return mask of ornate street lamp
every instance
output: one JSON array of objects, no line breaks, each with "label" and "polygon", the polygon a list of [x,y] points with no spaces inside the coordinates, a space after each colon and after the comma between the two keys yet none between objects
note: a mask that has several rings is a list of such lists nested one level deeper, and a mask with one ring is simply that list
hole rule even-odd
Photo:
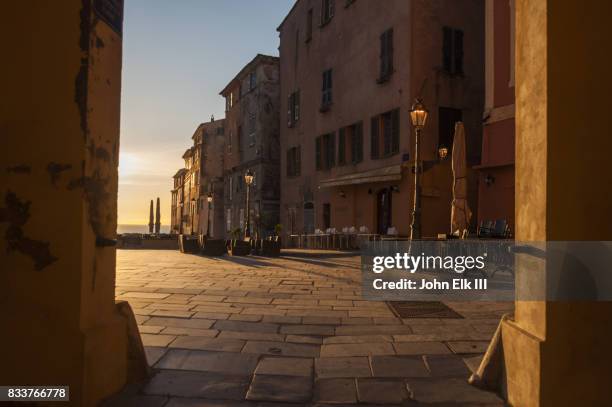
[{"label": "ornate street lamp", "polygon": [[427,122],[428,112],[421,100],[417,98],[414,103],[410,112],[410,116],[412,124],[415,129],[415,143],[414,166],[414,178],[415,187],[414,191],[413,208],[410,238],[412,240],[421,238],[421,173],[422,161],[420,157],[420,144],[421,132]]},{"label": "ornate street lamp", "polygon": [[208,213],[207,228],[206,237],[209,238],[210,236],[210,227],[211,213],[211,209],[213,198],[212,192],[209,192],[207,196],[208,208]]},{"label": "ornate street lamp", "polygon": [[448,154],[448,149],[446,146],[442,146],[438,148],[438,153],[440,161],[444,161],[447,158]]},{"label": "ornate street lamp", "polygon": [[246,214],[245,231],[244,235],[246,240],[250,240],[250,188],[253,182],[254,178],[254,174],[248,169],[244,176],[245,182],[247,186],[246,197]]}]

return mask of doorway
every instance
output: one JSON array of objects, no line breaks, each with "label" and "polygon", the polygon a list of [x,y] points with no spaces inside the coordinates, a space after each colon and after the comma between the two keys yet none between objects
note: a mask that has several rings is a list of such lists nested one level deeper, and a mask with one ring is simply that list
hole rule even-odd
[{"label": "doorway", "polygon": [[392,226],[392,193],[391,188],[384,188],[378,192],[377,197],[377,233],[383,235],[387,234],[388,229]]},{"label": "doorway", "polygon": [[313,202],[306,202],[303,207],[304,231],[305,234],[313,234],[315,226],[315,219],[314,206]]}]

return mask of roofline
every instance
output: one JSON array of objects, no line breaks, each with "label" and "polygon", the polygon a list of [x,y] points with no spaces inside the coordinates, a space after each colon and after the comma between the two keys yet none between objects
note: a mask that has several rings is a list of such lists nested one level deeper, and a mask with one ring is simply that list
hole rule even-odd
[{"label": "roofline", "polygon": [[262,62],[267,61],[279,62],[279,57],[274,56],[270,55],[260,54],[258,53],[255,57],[242,68],[238,73],[218,94],[224,97],[227,92],[238,80],[244,76],[246,72],[252,68],[253,66],[257,65]]},{"label": "roofline", "polygon": [[296,7],[299,2],[299,0],[296,0],[294,4],[288,13],[284,18],[277,28],[276,31],[279,32],[281,31],[283,25],[289,16],[292,14]]},{"label": "roofline", "polygon": [[225,120],[225,118],[220,118],[222,119],[217,119],[213,121],[204,122],[198,125],[191,138],[194,139],[198,131],[204,126],[208,124],[217,124],[220,122],[224,122]]},{"label": "roofline", "polygon": [[181,175],[188,170],[184,169],[186,168],[182,168],[178,170],[172,178],[175,178]]}]

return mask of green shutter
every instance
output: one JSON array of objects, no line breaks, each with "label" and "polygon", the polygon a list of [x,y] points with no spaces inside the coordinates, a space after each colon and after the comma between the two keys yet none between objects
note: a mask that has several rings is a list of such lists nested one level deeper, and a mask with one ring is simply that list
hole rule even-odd
[{"label": "green shutter", "polygon": [[363,122],[360,122],[355,125],[355,129],[353,133],[353,151],[354,151],[352,159],[354,164],[360,163],[363,159]]},{"label": "green shutter", "polygon": [[377,116],[371,119],[371,159],[375,159],[379,157],[379,117]]}]

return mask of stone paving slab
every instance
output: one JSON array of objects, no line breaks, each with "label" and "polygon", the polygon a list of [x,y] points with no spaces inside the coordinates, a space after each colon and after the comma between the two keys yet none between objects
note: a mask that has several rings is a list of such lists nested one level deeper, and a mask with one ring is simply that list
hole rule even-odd
[{"label": "stone paving slab", "polygon": [[307,344],[299,344],[279,342],[261,341],[248,341],[241,352],[250,353],[272,355],[277,355],[303,357],[318,357],[320,352],[319,346]]},{"label": "stone paving slab", "polygon": [[179,397],[187,397],[217,399],[244,400],[249,384],[250,378],[247,376],[233,376],[201,372],[162,370],[153,377],[144,387],[143,392],[149,395],[163,395]]},{"label": "stone paving slab", "polygon": [[429,377],[430,373],[422,357],[418,356],[411,357],[399,356],[373,356],[371,359],[372,372],[374,377],[394,377],[401,378],[424,377]]},{"label": "stone paving slab", "polygon": [[446,343],[452,351],[457,354],[472,354],[483,353],[487,350],[489,343],[488,341],[450,341]]},{"label": "stone paving slab", "polygon": [[459,405],[465,405],[468,403],[487,403],[491,405],[495,405],[504,406],[503,402],[499,397],[492,393],[481,390],[469,385],[465,380],[456,378],[446,379],[415,379],[408,381],[413,400],[423,403],[440,403],[452,400]]},{"label": "stone paving slab", "polygon": [[294,376],[311,377],[313,374],[313,360],[304,358],[282,357],[265,357],[260,360],[255,371],[255,374],[285,376]]},{"label": "stone paving slab", "polygon": [[247,400],[275,401],[286,402],[308,402],[312,397],[312,386],[310,377],[299,377],[277,376],[256,374],[252,381],[246,396]]},{"label": "stone paving slab", "polygon": [[371,379],[357,379],[357,385],[359,401],[363,403],[386,404],[399,404],[409,399],[408,388],[403,380],[373,378]]},{"label": "stone paving slab", "polygon": [[179,336],[171,343],[170,347],[175,348],[189,349],[206,350],[233,352],[240,352],[245,345],[245,341],[240,340],[226,339],[212,338],[197,336]]},{"label": "stone paving slab", "polygon": [[152,317],[143,324],[147,325],[151,325],[171,327],[189,328],[206,329],[210,328],[215,321],[211,320],[201,319],[192,319],[174,318]]},{"label": "stone paving slab", "polygon": [[369,359],[366,357],[337,357],[331,358],[323,357],[315,359],[315,369],[317,377],[322,378],[344,378],[367,377],[372,376]]},{"label": "stone paving slab", "polygon": [[237,375],[248,376],[253,373],[259,358],[255,355],[227,352],[197,351],[178,349],[170,349],[159,361],[155,367],[161,369],[185,370],[224,373],[230,375]]},{"label": "stone paving slab", "polygon": [[393,344],[385,342],[375,342],[373,343],[341,344],[325,344],[321,346],[321,356],[330,357],[355,356],[384,355],[391,355],[396,353],[393,347]]},{"label": "stone paving slab", "polygon": [[[452,405],[455,397],[465,400],[458,405],[498,405],[499,400],[478,389],[463,386],[470,372],[467,366],[475,367],[502,314],[512,311],[512,303],[448,303],[465,319],[397,319],[384,302],[365,301],[360,297],[360,258],[350,253],[317,252],[321,258],[313,258],[309,251],[290,258],[213,259],[171,251],[119,250],[116,297],[128,300],[133,307],[145,346],[148,359],[157,374],[133,393],[123,395],[114,405],[156,405],[159,401],[175,407],[279,407],[359,405],[403,405],[414,390],[417,399],[405,405]],[[435,386],[446,384],[450,387],[436,396]]]},{"label": "stone paving slab", "polygon": [[325,379],[317,380],[315,384],[315,392],[314,401],[322,403],[345,404],[352,404],[357,402],[357,391],[354,379],[348,379],[338,378],[336,379]]}]

